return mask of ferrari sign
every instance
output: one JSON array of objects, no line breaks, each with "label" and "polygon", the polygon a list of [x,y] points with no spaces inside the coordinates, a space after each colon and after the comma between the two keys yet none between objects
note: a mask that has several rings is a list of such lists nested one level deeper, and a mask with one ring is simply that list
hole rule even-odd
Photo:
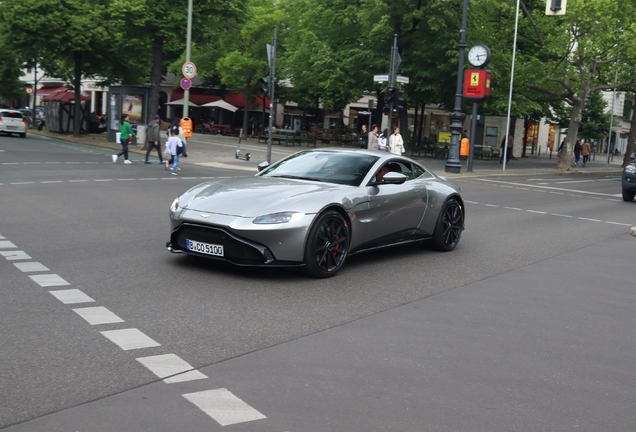
[{"label": "ferrari sign", "polygon": [[463,94],[464,98],[474,100],[481,100],[490,96],[491,72],[484,69],[469,69],[465,71]]}]

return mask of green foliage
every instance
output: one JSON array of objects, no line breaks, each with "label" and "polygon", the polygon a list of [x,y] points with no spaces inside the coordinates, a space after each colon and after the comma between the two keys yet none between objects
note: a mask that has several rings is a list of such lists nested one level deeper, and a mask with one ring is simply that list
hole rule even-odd
[{"label": "green foliage", "polygon": [[11,51],[4,43],[2,39],[0,39],[0,97],[8,100],[21,98],[25,95],[22,82],[20,79],[22,72],[21,64],[14,52]]},{"label": "green foliage", "polygon": [[606,113],[607,102],[603,97],[600,91],[595,91],[588,97],[585,108],[583,112],[582,119],[578,135],[579,138],[599,139],[605,138],[608,134],[610,123],[610,114]]}]

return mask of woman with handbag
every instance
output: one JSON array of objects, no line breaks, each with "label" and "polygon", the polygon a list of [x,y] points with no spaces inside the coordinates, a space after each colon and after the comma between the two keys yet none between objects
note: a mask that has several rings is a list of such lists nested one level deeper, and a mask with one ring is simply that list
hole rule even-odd
[{"label": "woman with handbag", "polygon": [[137,137],[136,136],[129,122],[129,117],[127,114],[123,114],[121,119],[120,128],[120,142],[122,146],[122,150],[117,154],[111,156],[113,163],[117,162],[118,157],[123,155],[125,159],[124,162],[126,164],[132,164],[128,157],[128,146],[132,141],[133,137]]}]

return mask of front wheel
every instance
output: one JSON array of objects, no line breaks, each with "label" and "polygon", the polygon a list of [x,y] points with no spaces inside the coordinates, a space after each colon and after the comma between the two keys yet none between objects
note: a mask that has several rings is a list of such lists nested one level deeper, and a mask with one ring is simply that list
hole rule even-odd
[{"label": "front wheel", "polygon": [[333,210],[329,210],[319,215],[310,230],[305,249],[305,259],[306,271],[310,276],[318,278],[326,278],[334,276],[339,270],[345,262],[348,252],[350,240],[349,235],[349,228],[345,219],[337,212]]},{"label": "front wheel", "polygon": [[464,216],[463,209],[460,204],[456,199],[449,199],[445,204],[439,216],[433,237],[433,241],[436,248],[441,251],[451,251],[456,247],[460,240],[464,222]]},{"label": "front wheel", "polygon": [[633,192],[623,189],[622,192],[622,197],[624,201],[628,202],[632,202],[634,198],[635,194],[635,192]]}]

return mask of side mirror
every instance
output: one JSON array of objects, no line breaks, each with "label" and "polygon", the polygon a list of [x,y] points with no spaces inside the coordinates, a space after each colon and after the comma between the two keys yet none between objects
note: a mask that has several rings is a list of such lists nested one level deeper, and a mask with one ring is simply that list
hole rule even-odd
[{"label": "side mirror", "polygon": [[264,170],[270,166],[269,162],[265,161],[263,161],[257,165],[258,171],[260,172]]},{"label": "side mirror", "polygon": [[390,172],[385,174],[382,181],[373,181],[368,185],[375,186],[386,184],[402,184],[406,181],[407,177],[403,174],[394,172]]}]

